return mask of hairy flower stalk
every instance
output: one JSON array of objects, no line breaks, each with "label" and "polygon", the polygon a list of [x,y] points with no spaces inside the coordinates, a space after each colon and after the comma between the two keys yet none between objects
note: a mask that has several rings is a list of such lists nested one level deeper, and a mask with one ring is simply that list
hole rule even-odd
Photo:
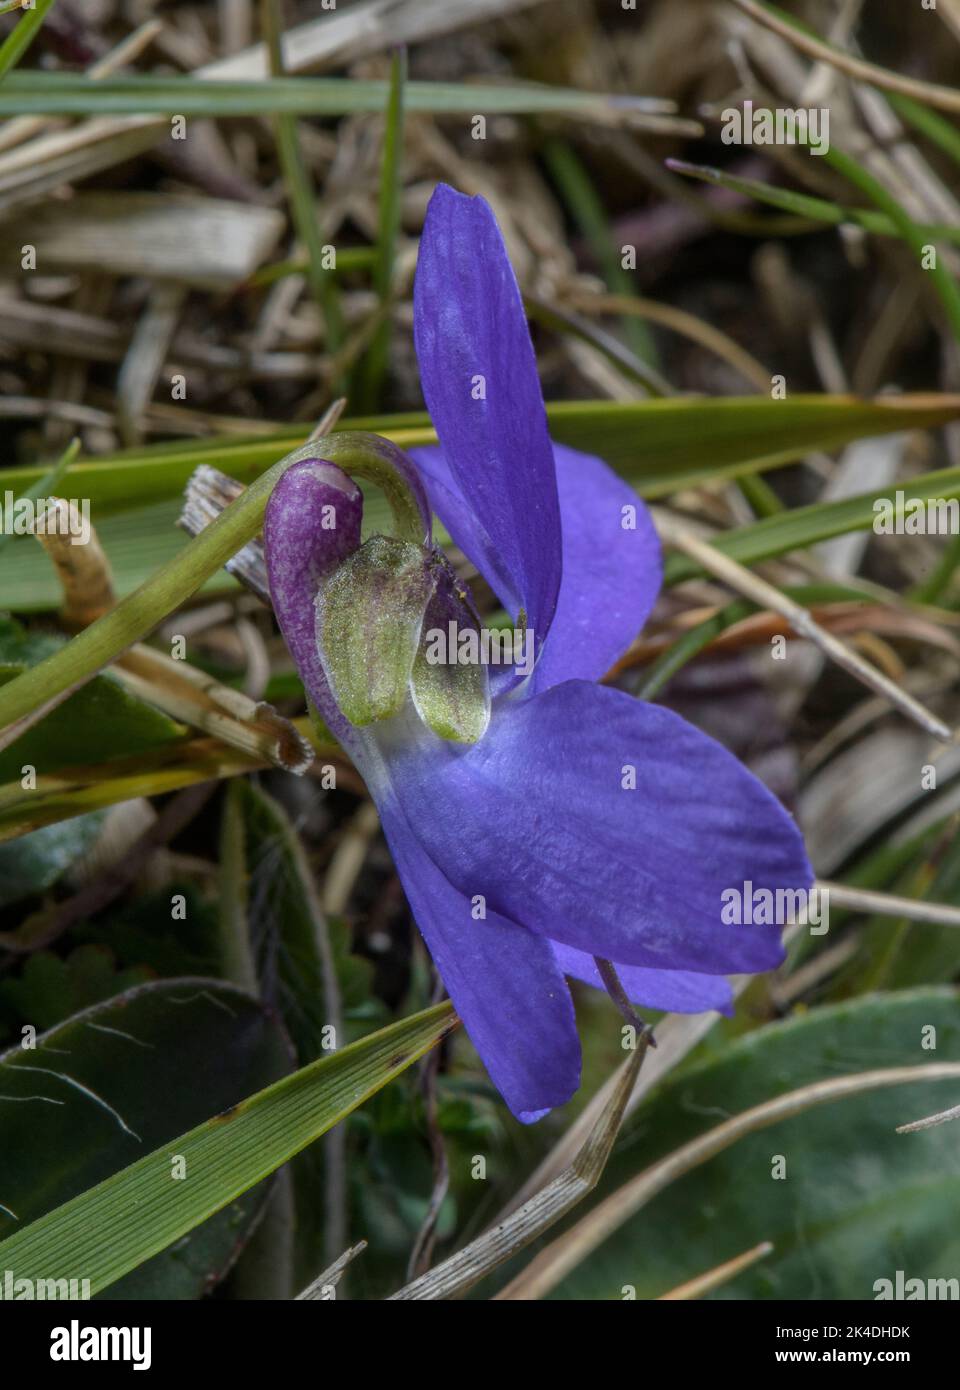
[{"label": "hairy flower stalk", "polygon": [[[415,285],[415,336],[424,394],[440,443],[406,456],[376,436],[339,434],[320,440],[280,478],[267,507],[264,537],[273,606],[312,704],[350,753],[368,784],[415,917],[471,1038],[513,1113],[528,1123],[569,1099],[579,1084],[581,1057],[567,975],[601,986],[614,977],[634,1004],[679,1011],[732,1010],[727,974],[771,970],[784,958],[779,926],[727,925],[720,919],[724,891],[748,881],[757,888],[806,890],[813,878],[798,830],[778,801],[726,749],[671,712],[596,683],[633,640],[653,606],[661,583],[661,549],[639,498],[599,459],[551,443],[519,291],[490,207],[441,185],[428,207]],[[514,617],[510,662],[496,666],[468,656],[487,648],[469,596],[431,540],[431,510]],[[392,502],[394,534],[361,539],[360,475],[378,484]]]}]

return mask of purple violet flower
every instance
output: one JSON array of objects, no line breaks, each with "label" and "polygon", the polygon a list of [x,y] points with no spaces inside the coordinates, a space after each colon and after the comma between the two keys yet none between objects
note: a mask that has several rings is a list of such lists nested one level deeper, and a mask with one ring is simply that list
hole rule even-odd
[{"label": "purple violet flower", "polygon": [[[612,961],[630,1000],[659,1010],[731,1012],[732,994],[724,975],[770,970],[784,959],[779,927],[722,923],[723,891],[751,882],[755,889],[808,889],[813,880],[798,828],[773,795],[726,749],[669,710],[596,683],[635,638],[654,604],[661,582],[660,545],[643,503],[600,459],[551,443],[521,295],[488,203],[440,185],[431,199],[422,235],[415,289],[415,338],[423,391],[441,446],[414,450],[413,465],[388,441],[362,437],[395,475],[407,507],[404,536],[361,543],[362,493],[334,460],[308,459],[288,468],[269,499],[264,534],[272,597],[282,630],[312,702],[365,776],[413,912],[450,995],[494,1083],[517,1118],[528,1123],[570,1099],[580,1081],[580,1047],[566,975],[601,985],[595,957]],[[425,666],[423,641],[429,629],[478,630],[469,598],[431,542],[430,509],[532,639],[538,659],[532,673]]]}]

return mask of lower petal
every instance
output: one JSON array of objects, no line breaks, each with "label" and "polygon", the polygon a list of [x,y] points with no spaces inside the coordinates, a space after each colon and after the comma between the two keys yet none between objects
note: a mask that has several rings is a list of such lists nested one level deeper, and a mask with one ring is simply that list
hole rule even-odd
[{"label": "lower petal", "polygon": [[776,799],[728,750],[667,709],[638,701],[618,690],[573,680],[529,699],[500,703],[485,738],[468,750],[453,750],[436,740],[432,748],[395,749],[389,763],[392,786],[423,846],[451,883],[469,898],[483,894],[489,909],[567,946],[627,965],[719,975],[765,971],[782,963],[781,925],[729,924],[722,916],[730,891],[798,894],[811,887],[812,875],[797,826]]},{"label": "lower petal", "polygon": [[[657,970],[614,963],[617,974],[630,1001],[636,1005],[662,1011],[692,1014],[715,1011],[731,1016],[733,1012],[733,992],[725,977],[685,971]],[[605,988],[593,956],[555,942],[553,948],[555,957],[564,974],[601,989]]]},{"label": "lower petal", "polygon": [[547,940],[487,909],[485,919],[474,919],[472,901],[452,887],[418,842],[398,807],[386,802],[379,807],[389,847],[416,920],[455,1007],[492,1080],[516,1118],[528,1124],[572,1098],[580,1083],[580,1047],[570,991]]}]

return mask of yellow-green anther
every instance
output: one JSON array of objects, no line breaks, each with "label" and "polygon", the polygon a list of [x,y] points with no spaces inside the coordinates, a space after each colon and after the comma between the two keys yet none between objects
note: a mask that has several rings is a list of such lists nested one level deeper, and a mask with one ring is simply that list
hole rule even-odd
[{"label": "yellow-green anther", "polygon": [[406,700],[425,613],[435,582],[428,558],[421,546],[389,537],[375,536],[348,557],[321,586],[317,598],[317,639],[324,670],[340,710],[353,725],[361,727],[390,718],[399,713]]}]

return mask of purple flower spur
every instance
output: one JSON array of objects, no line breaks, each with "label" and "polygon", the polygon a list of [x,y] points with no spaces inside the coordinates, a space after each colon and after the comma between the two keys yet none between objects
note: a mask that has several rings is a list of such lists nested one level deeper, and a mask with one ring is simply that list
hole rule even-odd
[{"label": "purple flower spur", "polygon": [[[551,443],[521,295],[488,203],[439,186],[431,199],[421,241],[415,289],[415,338],[423,391],[440,444],[405,455],[383,438],[346,432],[329,437],[285,471],[270,498],[263,530],[271,593],[281,628],[313,706],[352,757],[369,786],[410,905],[455,1006],[496,1087],[518,1119],[529,1123],[570,1098],[580,1083],[580,1047],[567,975],[601,986],[601,962],[612,962],[627,997],[641,1006],[686,1012],[732,1009],[727,974],[768,971],[783,960],[780,927],[723,922],[722,895],[732,888],[805,891],[813,880],[798,828],[773,795],[726,749],[669,710],[596,683],[635,638],[654,604],[661,582],[661,548],[643,503],[600,459]],[[484,629],[468,593],[430,537],[432,512],[503,604],[510,626]],[[375,480],[393,507],[393,533],[361,539],[362,497],[355,476]]]}]

